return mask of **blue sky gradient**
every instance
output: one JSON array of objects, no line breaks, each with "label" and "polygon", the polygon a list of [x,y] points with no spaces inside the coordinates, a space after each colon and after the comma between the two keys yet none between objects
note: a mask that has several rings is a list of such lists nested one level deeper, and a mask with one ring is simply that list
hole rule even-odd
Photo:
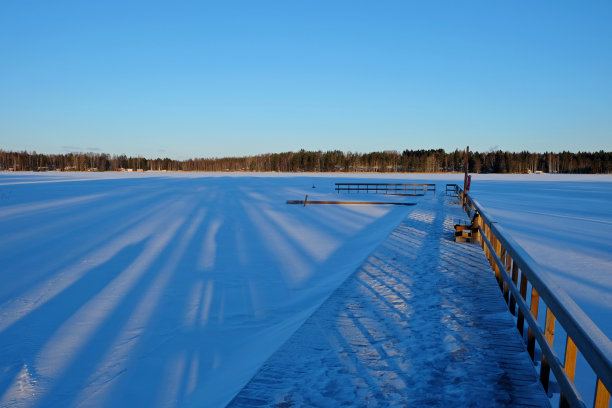
[{"label": "blue sky gradient", "polygon": [[175,158],[233,156],[304,149],[317,150],[370,151],[439,148],[452,150],[470,145],[473,150],[588,151],[612,149],[612,1],[590,2],[550,1],[521,2],[511,1],[370,1],[246,1],[242,2],[6,1],[0,5],[0,149],[53,153],[88,151]]}]

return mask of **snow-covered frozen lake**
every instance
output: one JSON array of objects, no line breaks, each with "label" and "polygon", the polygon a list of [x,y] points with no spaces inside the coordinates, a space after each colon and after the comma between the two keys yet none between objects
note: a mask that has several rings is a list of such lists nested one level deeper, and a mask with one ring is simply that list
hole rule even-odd
[{"label": "snow-covered frozen lake", "polygon": [[471,192],[488,211],[539,264],[553,276],[558,283],[608,336],[612,338],[612,254],[612,176],[593,176],[536,175],[517,179],[490,176],[484,180],[476,179]]},{"label": "snow-covered frozen lake", "polygon": [[[334,182],[376,179],[392,182],[436,182],[441,195],[446,182],[461,182],[463,175],[345,175],[146,173],[142,174],[90,173],[0,173],[0,406],[224,406],[265,361],[321,303],[416,206],[313,206],[285,205],[286,199],[335,199]],[[478,176],[472,180],[472,194],[547,269],[610,338],[612,325],[607,318],[612,310],[612,176]],[[417,203],[430,197],[398,198]]]}]

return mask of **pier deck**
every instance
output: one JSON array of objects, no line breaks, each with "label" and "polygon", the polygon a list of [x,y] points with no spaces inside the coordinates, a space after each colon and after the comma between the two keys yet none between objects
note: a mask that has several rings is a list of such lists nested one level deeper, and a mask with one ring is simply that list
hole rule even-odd
[{"label": "pier deck", "polygon": [[455,199],[440,194],[434,198],[420,202],[410,214],[367,259],[319,308],[265,364],[229,405],[233,407],[252,406],[477,406],[550,406],[524,344],[507,309],[488,262],[478,245],[454,242],[453,219],[464,216]]}]

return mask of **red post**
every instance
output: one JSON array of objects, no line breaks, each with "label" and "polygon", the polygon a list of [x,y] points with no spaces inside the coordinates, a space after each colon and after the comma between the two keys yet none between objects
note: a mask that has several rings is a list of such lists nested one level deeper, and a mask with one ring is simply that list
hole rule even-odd
[{"label": "red post", "polygon": [[468,174],[469,154],[469,146],[466,147],[464,166],[464,189],[463,204],[465,207],[467,200],[466,194],[468,193],[470,185],[468,178]]}]

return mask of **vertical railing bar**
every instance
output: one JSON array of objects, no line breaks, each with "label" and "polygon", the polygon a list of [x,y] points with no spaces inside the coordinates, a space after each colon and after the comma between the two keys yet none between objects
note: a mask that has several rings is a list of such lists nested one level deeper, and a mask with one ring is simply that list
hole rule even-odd
[{"label": "vertical railing bar", "polygon": [[[484,245],[484,241],[483,243],[483,248],[485,256],[487,259],[488,261],[489,255],[489,249],[487,245]],[[486,237],[489,238],[488,229],[488,225],[485,223],[483,226],[483,232]]]},{"label": "vertical railing bar", "polygon": [[[504,259],[502,260],[505,266],[505,268],[509,275],[510,270],[509,263],[512,263],[511,259],[510,254],[506,252],[505,248],[501,247],[504,254]],[[504,279],[504,298],[506,302],[506,304],[509,304],[509,300],[510,292],[508,284],[507,284]]]},{"label": "vertical railing bar", "polygon": [[555,328],[555,317],[551,310],[547,307],[546,311],[545,336],[552,348],[553,345]]},{"label": "vertical railing bar", "polygon": [[610,394],[609,392],[599,378],[597,378],[597,381],[595,393],[595,398],[593,408],[608,408],[610,400]]},{"label": "vertical railing bar", "polygon": [[564,369],[567,374],[569,379],[573,382],[575,377],[576,361],[577,357],[577,347],[573,341],[570,336],[567,336],[566,345],[565,357],[564,362]]},{"label": "vertical railing bar", "polygon": [[[527,279],[523,273],[521,273],[520,289],[520,293],[524,301],[526,301],[527,286],[528,282]],[[519,312],[517,322],[517,326],[522,336],[523,334],[524,336],[524,317],[523,313],[519,308]]]},{"label": "vertical railing bar", "polygon": [[[564,360],[564,364],[563,368],[571,382],[574,382],[576,365],[577,353],[577,348],[575,344],[568,334],[566,337],[566,347]],[[563,408],[569,407],[569,403],[564,393],[562,391],[559,406]]]},{"label": "vertical railing bar", "polygon": [[[486,225],[482,217],[478,216],[478,221],[477,221],[479,229],[483,234],[484,232],[484,225]],[[483,248],[483,252],[486,246],[484,240],[480,238],[479,239],[482,250]]]},{"label": "vertical railing bar", "polygon": [[[492,256],[492,261],[494,266],[495,274],[496,278],[497,278],[500,289],[503,293],[504,287],[504,283],[500,268],[495,261],[493,257]],[[497,238],[495,235],[493,235],[494,239],[494,248],[496,256],[501,259],[501,243]]]},{"label": "vertical railing bar", "polygon": [[[547,342],[548,342],[551,348],[553,348],[554,337],[555,319],[554,315],[551,310],[547,306],[546,311],[546,318],[544,334]],[[542,362],[540,370],[540,380],[546,392],[548,392],[549,388],[550,367],[547,358],[543,353],[542,358]]]},{"label": "vertical railing bar", "polygon": [[[537,321],[538,317],[539,295],[536,289],[532,285],[530,310],[533,317]],[[528,332],[528,341],[527,348],[531,358],[534,362],[535,358],[535,336],[533,332],[531,327],[529,327]]]},{"label": "vertical railing bar", "polygon": [[[481,218],[483,217],[478,217],[480,218],[479,221],[481,228],[482,226],[482,231],[484,236],[487,237],[486,232],[486,227],[487,225],[484,219]],[[481,246],[483,249],[483,250],[487,248],[487,246],[483,239],[481,239]]]},{"label": "vertical railing bar", "polygon": [[488,238],[492,245],[492,248],[489,248],[489,261],[493,270],[495,270],[494,264],[493,261],[492,253],[495,252],[495,240],[496,238],[494,234],[493,234],[489,225],[487,225]]},{"label": "vertical railing bar", "polygon": [[[488,239],[492,244],[491,238],[489,226],[485,223],[484,226],[484,234]],[[487,260],[488,258],[488,254],[491,250],[491,248],[489,246],[485,245],[484,247],[485,251],[485,255],[487,255]]]},{"label": "vertical railing bar", "polygon": [[[518,266],[512,259],[512,280],[516,288],[518,285]],[[510,303],[509,308],[512,314],[516,316],[516,301],[513,295],[511,293],[510,295]]]}]

